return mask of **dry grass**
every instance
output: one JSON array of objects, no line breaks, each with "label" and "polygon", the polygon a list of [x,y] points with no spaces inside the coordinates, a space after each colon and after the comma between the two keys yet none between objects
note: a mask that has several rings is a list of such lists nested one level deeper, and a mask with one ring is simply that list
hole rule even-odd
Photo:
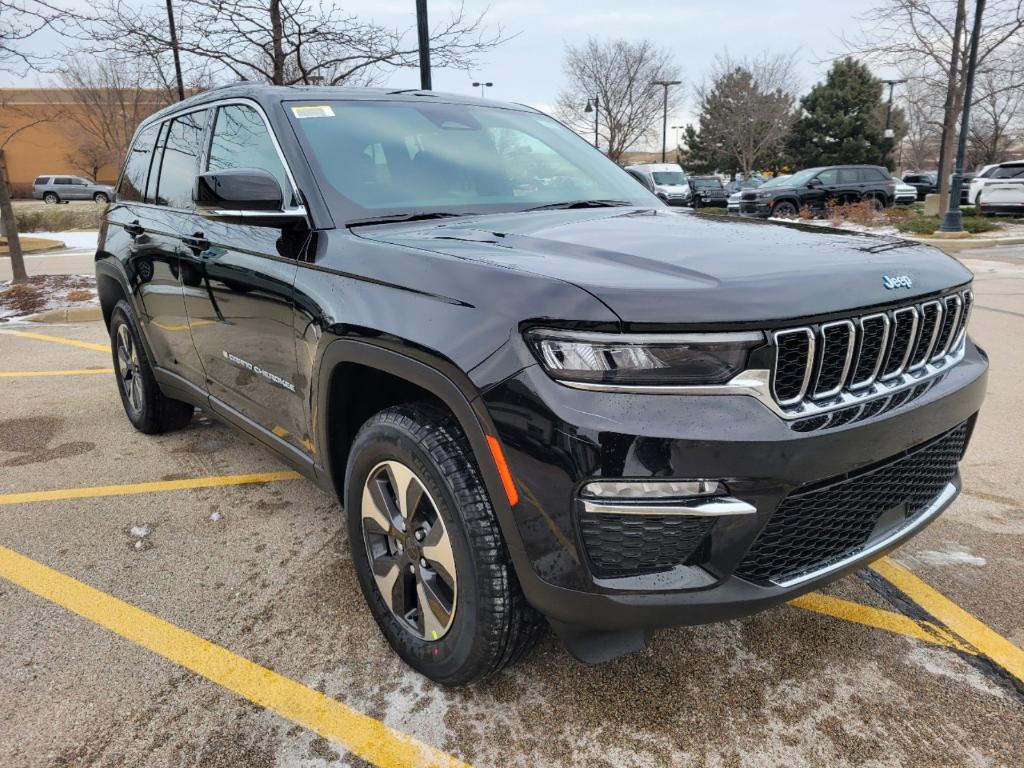
[{"label": "dry grass", "polygon": [[94,204],[82,204],[80,205],[63,205],[21,206],[15,207],[15,216],[19,232],[61,232],[75,230],[94,230],[99,228],[101,218],[107,206]]},{"label": "dry grass", "polygon": [[[43,238],[39,238],[20,236],[19,240],[24,253],[43,250],[48,250],[61,247],[61,241]],[[0,239],[0,255],[5,255],[9,254],[9,247],[6,239]]]}]

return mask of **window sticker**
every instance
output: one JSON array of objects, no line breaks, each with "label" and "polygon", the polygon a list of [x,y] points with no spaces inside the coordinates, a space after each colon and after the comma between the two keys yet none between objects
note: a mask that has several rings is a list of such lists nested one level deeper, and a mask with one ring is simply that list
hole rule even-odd
[{"label": "window sticker", "polygon": [[334,117],[335,113],[330,105],[317,105],[315,106],[295,106],[291,107],[294,116],[299,119],[330,117]]}]

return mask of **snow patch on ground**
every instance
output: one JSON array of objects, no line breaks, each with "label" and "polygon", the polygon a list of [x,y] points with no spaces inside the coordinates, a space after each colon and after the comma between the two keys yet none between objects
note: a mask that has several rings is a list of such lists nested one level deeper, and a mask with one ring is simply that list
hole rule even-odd
[{"label": "snow patch on ground", "polygon": [[52,240],[58,240],[63,242],[67,248],[96,248],[98,240],[98,231],[94,230],[75,230],[77,231],[55,232],[24,232],[19,234],[25,237],[34,237]]},{"label": "snow patch on ground", "polygon": [[41,275],[30,277],[26,283],[14,285],[7,283],[0,283],[0,321],[14,321],[27,316],[51,310],[74,307],[98,306],[99,300],[96,291],[94,275]]},{"label": "snow patch on ground", "polygon": [[985,558],[972,554],[965,548],[953,542],[946,542],[943,550],[927,550],[915,552],[912,557],[925,564],[935,566],[960,565],[985,566],[987,562]]}]

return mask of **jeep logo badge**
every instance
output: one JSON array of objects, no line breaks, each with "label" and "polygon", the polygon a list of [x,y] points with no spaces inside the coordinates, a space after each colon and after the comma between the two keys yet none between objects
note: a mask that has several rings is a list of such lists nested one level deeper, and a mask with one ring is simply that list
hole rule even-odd
[{"label": "jeep logo badge", "polygon": [[887,289],[896,289],[903,288],[910,289],[912,286],[912,279],[907,275],[897,275],[893,276],[889,275],[883,275],[883,286]]}]

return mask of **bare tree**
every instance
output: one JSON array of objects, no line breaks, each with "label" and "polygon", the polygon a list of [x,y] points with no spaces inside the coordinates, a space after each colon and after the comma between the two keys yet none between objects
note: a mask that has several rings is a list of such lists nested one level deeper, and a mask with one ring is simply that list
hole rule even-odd
[{"label": "bare tree", "polygon": [[901,100],[905,117],[906,134],[901,145],[901,163],[905,169],[924,170],[934,168],[938,161],[943,123],[943,101],[944,95],[941,82],[919,65],[899,67],[900,77],[907,81],[902,88]]},{"label": "bare tree", "polygon": [[699,166],[735,172],[739,171],[748,176],[756,170],[777,163],[795,116],[794,108],[797,85],[794,79],[794,55],[765,55],[755,58],[735,61],[726,54],[717,58],[706,81],[696,88],[699,106],[699,133],[687,132],[690,153],[702,156],[696,161]]},{"label": "bare tree", "polygon": [[[599,101],[599,143],[606,144],[608,156],[617,162],[624,152],[642,140],[652,138],[659,124],[663,109],[663,90],[651,84],[655,81],[680,80],[680,69],[674,62],[671,50],[656,48],[650,41],[632,42],[622,39],[602,41],[590,37],[582,46],[567,46],[564,68],[569,84],[559,95],[556,109],[558,117],[583,135],[593,133],[593,114],[585,112],[588,100],[596,97]],[[682,87],[669,89],[669,113],[677,108],[682,100]]]},{"label": "bare tree", "polygon": [[[927,63],[931,72],[941,78],[946,95],[943,117],[942,140],[944,150],[939,165],[944,170],[940,179],[940,213],[948,207],[948,171],[951,167],[959,118],[964,102],[967,62],[971,45],[971,14],[966,0],[878,0],[878,5],[862,17],[862,30],[859,38],[845,41],[852,51],[869,61],[894,66],[902,61],[919,59]],[[1024,23],[1024,2],[1020,0],[988,0],[978,49],[978,71],[984,71],[1013,49],[1019,50]]]},{"label": "bare tree", "polygon": [[1007,77],[1012,81],[1017,73],[1002,71],[989,71],[980,74],[975,86],[978,97],[974,102],[969,136],[968,153],[971,165],[975,167],[1002,162],[1010,158],[1010,152],[1016,144],[1024,138],[1024,87],[1007,87]]},{"label": "bare tree", "polygon": [[[330,0],[192,0],[178,5],[178,44],[184,65],[245,80],[265,81],[276,85],[361,83],[382,69],[418,66],[418,43],[413,30],[392,28],[346,13]],[[167,54],[171,49],[165,10],[133,0],[103,0],[105,5],[85,29],[97,49],[126,58],[155,57],[161,61],[160,72],[169,73]],[[431,30],[431,54],[434,67],[473,67],[477,56],[506,40],[500,29],[488,30],[484,12],[474,16],[459,5],[448,18]]]},{"label": "bare tree", "polygon": [[62,126],[75,149],[68,159],[78,170],[89,173],[92,179],[106,165],[120,163],[127,153],[131,139],[138,124],[147,116],[172,102],[172,94],[159,85],[159,76],[154,76],[150,62],[130,63],[113,58],[95,62],[73,57],[60,71],[60,80],[64,87],[61,97],[66,113]]}]

